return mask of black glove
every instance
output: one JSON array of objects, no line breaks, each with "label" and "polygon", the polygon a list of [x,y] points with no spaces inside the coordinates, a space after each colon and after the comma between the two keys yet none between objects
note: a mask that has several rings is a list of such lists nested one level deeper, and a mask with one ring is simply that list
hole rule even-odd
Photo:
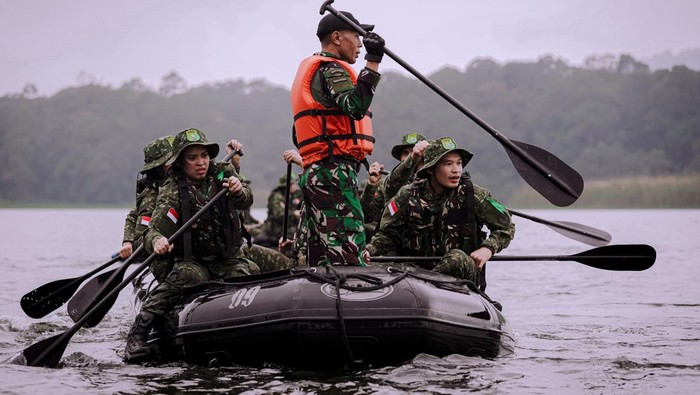
[{"label": "black glove", "polygon": [[380,63],[384,53],[384,49],[385,43],[384,39],[377,34],[373,32],[367,32],[363,39],[363,44],[366,49],[366,53],[365,58],[368,61]]}]

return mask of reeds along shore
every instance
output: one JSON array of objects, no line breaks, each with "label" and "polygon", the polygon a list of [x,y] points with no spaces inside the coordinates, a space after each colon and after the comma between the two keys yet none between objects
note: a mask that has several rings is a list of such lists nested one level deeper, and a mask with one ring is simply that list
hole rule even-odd
[{"label": "reeds along shore", "polygon": [[[583,193],[572,208],[700,208],[700,174],[690,174],[688,175],[651,176],[630,177],[601,180],[592,180],[586,181]],[[528,187],[524,185],[510,197],[507,202],[508,206],[522,208],[552,208],[549,204]]]}]

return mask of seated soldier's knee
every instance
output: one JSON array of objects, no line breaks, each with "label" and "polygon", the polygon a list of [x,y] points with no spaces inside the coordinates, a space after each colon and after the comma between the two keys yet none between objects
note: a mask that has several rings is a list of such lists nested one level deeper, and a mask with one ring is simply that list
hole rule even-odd
[{"label": "seated soldier's knee", "polygon": [[476,282],[478,279],[478,270],[475,262],[468,254],[461,250],[457,249],[453,249],[448,251],[433,270],[440,273],[449,275],[457,278],[464,279]]}]

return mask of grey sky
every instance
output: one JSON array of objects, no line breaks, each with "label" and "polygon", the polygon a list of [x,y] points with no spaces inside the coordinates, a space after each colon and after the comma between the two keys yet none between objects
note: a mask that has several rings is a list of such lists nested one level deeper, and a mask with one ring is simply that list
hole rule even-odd
[{"label": "grey sky", "polygon": [[[191,85],[236,78],[263,78],[289,87],[300,59],[320,49],[315,34],[321,0],[229,0],[65,0],[61,1],[27,0],[0,0],[0,95],[19,92],[27,82],[35,83],[41,94],[52,94],[64,87],[77,84],[79,73],[93,76],[97,82],[118,87],[126,81],[139,76],[150,87],[157,87],[163,75],[174,69]],[[351,11],[361,22],[377,24],[375,31],[384,37],[389,48],[422,73],[427,74],[447,64],[462,68],[476,57],[489,56],[501,61],[516,59],[531,60],[548,53],[565,58],[572,64],[580,64],[585,57],[594,53],[629,53],[640,59],[669,50],[675,52],[700,47],[700,0],[446,0],[424,1],[400,0],[338,0],[332,5],[337,9]],[[399,70],[400,66],[387,58],[381,69]]]}]

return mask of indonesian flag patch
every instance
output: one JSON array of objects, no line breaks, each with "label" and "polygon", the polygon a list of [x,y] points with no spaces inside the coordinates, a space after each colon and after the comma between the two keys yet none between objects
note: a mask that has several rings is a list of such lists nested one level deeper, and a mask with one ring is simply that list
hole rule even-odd
[{"label": "indonesian flag patch", "polygon": [[391,216],[395,216],[393,215],[398,211],[398,207],[393,199],[392,199],[388,205],[388,208]]},{"label": "indonesian flag patch", "polygon": [[151,217],[146,216],[142,216],[141,219],[140,224],[144,226],[149,226],[151,218]]},{"label": "indonesian flag patch", "polygon": [[175,224],[177,223],[179,216],[174,208],[170,208],[167,214],[167,217]]}]

